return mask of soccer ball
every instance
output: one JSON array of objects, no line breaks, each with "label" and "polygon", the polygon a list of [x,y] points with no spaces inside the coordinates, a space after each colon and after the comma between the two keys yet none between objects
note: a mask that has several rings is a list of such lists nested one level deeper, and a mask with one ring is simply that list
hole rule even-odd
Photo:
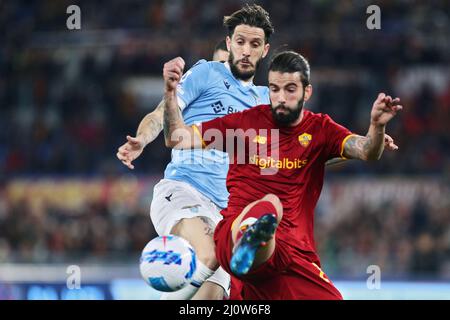
[{"label": "soccer ball", "polygon": [[142,252],[140,260],[140,272],[146,283],[156,290],[166,292],[171,292],[179,290],[189,284],[193,275],[196,270],[197,260],[195,252],[192,246],[183,238],[173,235],[161,236],[153,239],[146,245]]}]

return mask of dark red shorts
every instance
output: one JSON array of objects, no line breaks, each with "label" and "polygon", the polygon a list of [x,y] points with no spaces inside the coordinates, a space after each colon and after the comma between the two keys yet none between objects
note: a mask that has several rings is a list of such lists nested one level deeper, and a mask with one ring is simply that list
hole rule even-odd
[{"label": "dark red shorts", "polygon": [[[254,300],[258,299],[271,300],[338,300],[342,299],[341,294],[323,272],[320,268],[319,262],[314,263],[308,256],[297,249],[291,246],[282,238],[277,235],[275,251],[269,260],[244,276],[232,278],[232,283],[230,299],[235,299]],[[224,218],[217,226],[215,230],[214,238],[216,246],[216,256],[220,264],[226,271],[232,275],[229,265],[231,259],[232,253],[231,228],[234,218]]]}]

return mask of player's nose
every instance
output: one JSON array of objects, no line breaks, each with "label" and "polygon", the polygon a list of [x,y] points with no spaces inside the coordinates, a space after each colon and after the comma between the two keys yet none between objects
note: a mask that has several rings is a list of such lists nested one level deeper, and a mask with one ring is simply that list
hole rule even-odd
[{"label": "player's nose", "polygon": [[280,105],[284,105],[286,104],[286,100],[285,96],[283,92],[281,92],[278,94],[277,101],[278,99],[278,104]]},{"label": "player's nose", "polygon": [[251,50],[250,46],[251,45],[247,43],[245,44],[244,44],[242,53],[244,57],[249,57],[250,55]]}]

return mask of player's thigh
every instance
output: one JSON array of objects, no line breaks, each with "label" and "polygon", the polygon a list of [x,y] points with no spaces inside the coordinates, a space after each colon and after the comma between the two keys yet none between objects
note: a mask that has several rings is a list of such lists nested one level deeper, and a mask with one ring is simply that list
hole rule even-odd
[{"label": "player's thigh", "polygon": [[198,216],[200,217],[184,218],[177,222],[172,228],[171,233],[179,236],[187,240],[194,248],[199,260],[213,270],[217,269],[219,265],[215,256],[214,230],[215,226],[213,221],[209,218],[202,216]]},{"label": "player's thigh", "polygon": [[205,264],[211,269],[215,269],[218,267],[214,252],[215,246],[213,239],[213,235],[215,227],[222,218],[217,208],[211,202],[198,191],[190,185],[184,182],[163,179],[154,187],[153,198],[150,211],[151,218],[157,232],[160,236],[165,235],[174,234],[184,238],[193,246],[200,261]]},{"label": "player's thigh", "polygon": [[289,246],[287,240],[279,239],[275,253],[268,263],[252,274],[252,278],[246,282],[247,286],[243,289],[244,295],[244,299],[265,299],[272,300],[276,299],[291,300],[341,300],[342,296],[339,291],[329,279],[319,266],[311,261],[307,256]]},{"label": "player's thigh", "polygon": [[252,279],[252,281],[244,284],[243,293],[243,298],[246,300],[326,300],[342,300],[342,296],[336,287],[332,283],[324,282],[321,283],[322,279],[316,281],[306,275],[292,274],[280,274],[282,273],[269,277],[265,277],[259,280]]}]

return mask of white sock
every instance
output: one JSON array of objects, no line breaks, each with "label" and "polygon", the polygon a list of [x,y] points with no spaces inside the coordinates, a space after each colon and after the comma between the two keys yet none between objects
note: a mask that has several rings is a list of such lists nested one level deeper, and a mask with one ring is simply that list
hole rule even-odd
[{"label": "white sock", "polygon": [[221,267],[219,267],[213,275],[205,281],[212,282],[221,286],[224,290],[225,295],[225,299],[229,299],[230,293],[230,280],[231,282],[230,275]]},{"label": "white sock", "polygon": [[198,260],[197,261],[197,267],[190,284],[183,288],[177,291],[173,292],[164,292],[161,296],[160,300],[190,300],[199,289],[203,283],[207,279],[213,275],[214,271],[208,268],[208,267]]}]

